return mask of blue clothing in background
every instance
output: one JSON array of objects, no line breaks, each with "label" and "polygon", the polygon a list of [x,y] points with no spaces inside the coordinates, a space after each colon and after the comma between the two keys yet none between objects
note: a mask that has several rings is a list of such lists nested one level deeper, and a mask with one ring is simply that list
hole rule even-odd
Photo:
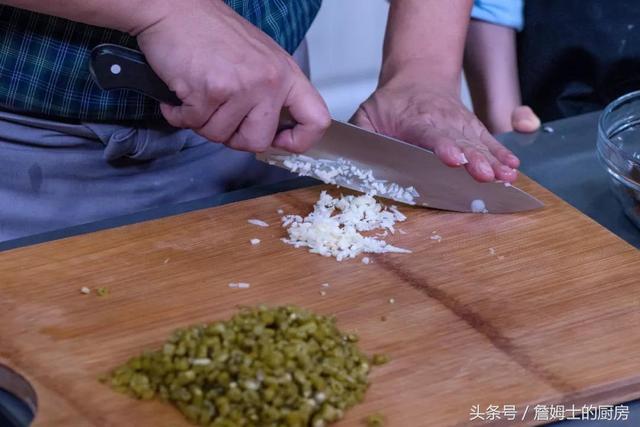
[{"label": "blue clothing in background", "polygon": [[475,0],[471,15],[473,19],[485,21],[494,24],[511,27],[517,30],[522,30],[524,22],[523,17],[523,10],[524,0]]}]

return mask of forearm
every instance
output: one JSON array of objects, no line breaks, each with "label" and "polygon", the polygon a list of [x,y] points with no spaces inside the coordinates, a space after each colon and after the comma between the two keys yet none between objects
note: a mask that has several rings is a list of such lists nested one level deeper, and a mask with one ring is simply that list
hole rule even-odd
[{"label": "forearm", "polygon": [[472,99],[475,113],[493,134],[511,130],[511,115],[515,108],[521,104],[517,66],[515,32],[512,28],[480,21],[472,20],[469,27],[464,58],[464,69]]},{"label": "forearm", "polygon": [[390,9],[384,46],[383,65],[380,79],[382,84],[407,69],[420,74],[413,77],[428,81],[451,90],[459,91],[464,46],[472,3],[472,0],[457,0],[453,2],[438,0],[392,0]]},{"label": "forearm", "polygon": [[[172,3],[170,0],[0,0],[0,4],[4,4],[15,7],[29,10],[40,13],[56,16],[83,23],[114,29],[134,35],[145,29],[169,14]],[[182,3],[181,7],[187,7],[181,2],[176,3]]]}]

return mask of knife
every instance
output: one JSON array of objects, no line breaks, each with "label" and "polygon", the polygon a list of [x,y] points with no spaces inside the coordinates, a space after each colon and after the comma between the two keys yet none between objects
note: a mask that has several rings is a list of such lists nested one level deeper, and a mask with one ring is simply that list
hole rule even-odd
[{"label": "knife", "polygon": [[[413,187],[419,195],[414,200],[418,206],[461,212],[477,211],[479,205],[491,213],[511,213],[536,209],[544,206],[541,202],[521,189],[501,182],[481,183],[474,180],[464,168],[452,168],[443,164],[432,151],[392,138],[371,132],[350,124],[332,120],[331,125],[320,142],[305,153],[308,158],[328,163],[337,162],[341,159],[347,159],[355,166],[365,171],[371,170],[376,179],[388,183],[395,183],[404,188]],[[104,90],[123,89],[133,90],[162,102],[174,105],[181,105],[181,101],[154,72],[141,52],[113,44],[101,44],[92,49],[90,71],[97,84]],[[284,163],[290,154],[276,149],[270,149],[255,156],[258,160],[289,169]],[[358,180],[337,178],[336,184],[358,191],[366,192]],[[281,116],[279,129],[289,128],[296,124],[284,110]],[[405,202],[388,194],[382,196]]]}]

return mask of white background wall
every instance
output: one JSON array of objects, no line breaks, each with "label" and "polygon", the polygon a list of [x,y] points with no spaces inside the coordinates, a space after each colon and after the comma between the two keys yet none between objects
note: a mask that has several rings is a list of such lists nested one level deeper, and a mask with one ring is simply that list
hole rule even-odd
[{"label": "white background wall", "polygon": [[[382,46],[389,3],[385,0],[324,0],[322,7],[307,37],[309,45],[311,72],[311,79],[325,99],[334,118],[346,121],[375,88],[381,62]],[[468,93],[463,87],[463,99],[469,106]]]},{"label": "white background wall", "polygon": [[333,116],[342,120],[348,119],[358,106],[375,88],[381,61],[382,46],[387,16],[388,4],[387,0],[324,0],[322,7],[308,35],[312,81],[320,91],[328,105]]}]

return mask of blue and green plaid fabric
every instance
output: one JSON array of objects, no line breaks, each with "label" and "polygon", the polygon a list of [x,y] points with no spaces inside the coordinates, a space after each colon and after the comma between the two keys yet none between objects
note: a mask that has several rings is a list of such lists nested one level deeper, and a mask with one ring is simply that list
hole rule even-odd
[{"label": "blue and green plaid fabric", "polygon": [[[126,34],[113,30],[83,24],[7,6],[0,5],[0,107],[6,110],[40,115],[51,118],[92,121],[161,121],[158,103],[137,93],[125,90],[103,91],[93,81],[89,72],[90,49],[101,43],[114,43],[137,49],[136,40]],[[235,11],[264,31],[291,54],[302,40],[316,15],[322,0],[225,0]]]}]

